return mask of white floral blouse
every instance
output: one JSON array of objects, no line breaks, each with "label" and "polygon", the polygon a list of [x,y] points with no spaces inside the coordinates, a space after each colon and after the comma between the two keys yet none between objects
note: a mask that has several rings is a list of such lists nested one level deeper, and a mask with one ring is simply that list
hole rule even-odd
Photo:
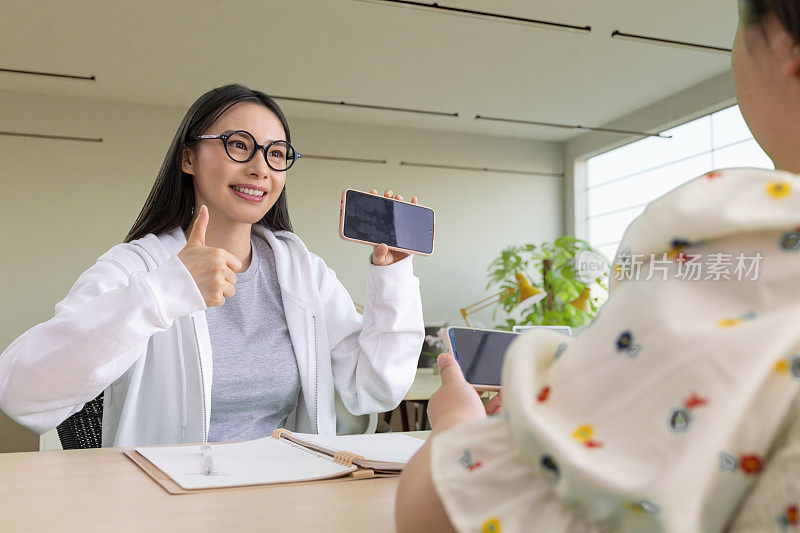
[{"label": "white floral blouse", "polygon": [[764,531],[797,527],[800,482],[786,484],[795,488],[757,493],[759,508],[748,510],[748,492],[766,469],[778,442],[798,416],[795,406],[800,380],[800,177],[785,172],[738,169],[708,173],[655,201],[628,229],[613,269],[610,298],[593,324],[574,339],[542,329],[522,335],[510,348],[503,371],[504,416],[462,424],[434,438],[432,445],[432,470],[435,486],[455,527],[461,532],[564,531],[719,531],[732,526],[740,509]]}]

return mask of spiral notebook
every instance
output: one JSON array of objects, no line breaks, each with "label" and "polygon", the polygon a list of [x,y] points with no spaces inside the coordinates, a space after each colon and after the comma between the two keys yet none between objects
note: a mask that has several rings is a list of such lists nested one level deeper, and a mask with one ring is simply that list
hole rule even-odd
[{"label": "spiral notebook", "polygon": [[294,433],[279,428],[271,437],[242,442],[210,444],[213,466],[210,473],[205,473],[204,454],[200,445],[138,447],[125,453],[168,491],[175,494],[201,490],[258,485],[302,482],[341,478],[358,479],[383,474],[399,473],[414,453],[424,444],[423,440],[399,434],[346,435],[340,436]]},{"label": "spiral notebook", "polygon": [[334,457],[339,457],[358,466],[383,472],[394,472],[399,473],[405,465],[424,443],[422,440],[405,435],[392,433],[346,435],[326,435],[295,433],[277,430],[282,438],[309,449]]}]

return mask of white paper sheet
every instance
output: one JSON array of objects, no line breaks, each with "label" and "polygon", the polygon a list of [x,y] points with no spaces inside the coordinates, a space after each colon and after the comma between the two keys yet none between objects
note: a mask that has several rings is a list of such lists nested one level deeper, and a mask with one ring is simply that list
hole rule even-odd
[{"label": "white paper sheet", "polygon": [[200,446],[140,447],[137,451],[170,477],[183,489],[214,488],[258,484],[268,484],[310,480],[341,476],[356,470],[356,466],[347,467],[336,463],[330,457],[303,448],[284,439],[266,438],[239,443],[211,444],[213,456],[213,474],[205,475],[203,471],[203,456]]}]

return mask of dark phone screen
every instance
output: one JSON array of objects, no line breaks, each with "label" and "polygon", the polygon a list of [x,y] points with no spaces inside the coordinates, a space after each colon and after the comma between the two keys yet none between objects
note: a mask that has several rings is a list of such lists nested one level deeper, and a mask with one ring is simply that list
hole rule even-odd
[{"label": "dark phone screen", "polygon": [[346,194],[343,233],[346,237],[363,241],[416,251],[429,254],[433,251],[434,213],[431,209],[401,202],[380,196],[349,190]]},{"label": "dark phone screen", "polygon": [[511,343],[519,334],[510,332],[498,331],[483,331],[464,328],[454,328],[449,330],[450,338],[450,343],[456,359],[460,364],[466,380],[472,384],[501,386],[501,371],[506,351]]}]

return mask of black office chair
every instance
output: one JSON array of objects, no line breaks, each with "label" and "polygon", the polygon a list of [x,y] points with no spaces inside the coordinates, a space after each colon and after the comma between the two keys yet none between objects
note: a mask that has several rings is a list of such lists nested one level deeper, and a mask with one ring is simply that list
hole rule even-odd
[{"label": "black office chair", "polygon": [[57,432],[63,449],[101,448],[103,405],[103,392],[98,397],[86,403],[80,411],[72,415],[57,426]]}]

